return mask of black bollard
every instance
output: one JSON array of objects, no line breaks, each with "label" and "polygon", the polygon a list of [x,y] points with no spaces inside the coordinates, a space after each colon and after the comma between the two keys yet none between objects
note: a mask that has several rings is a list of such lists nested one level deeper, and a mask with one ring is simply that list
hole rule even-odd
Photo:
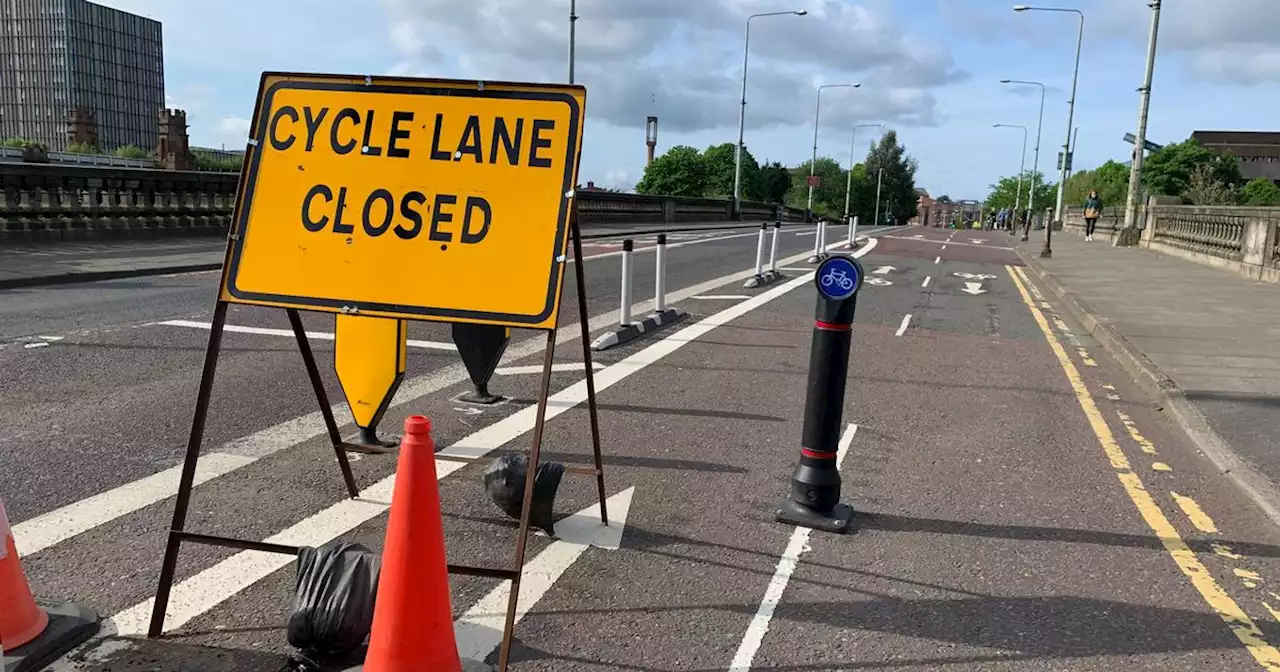
[{"label": "black bollard", "polygon": [[814,276],[818,294],[811,350],[800,457],[791,479],[790,495],[782,500],[776,508],[776,521],[831,532],[846,532],[850,526],[854,509],[840,502],[841,482],[837,461],[848,367],[852,340],[851,328],[856,308],[856,296],[865,273],[857,259],[845,256],[831,256],[822,262]]}]

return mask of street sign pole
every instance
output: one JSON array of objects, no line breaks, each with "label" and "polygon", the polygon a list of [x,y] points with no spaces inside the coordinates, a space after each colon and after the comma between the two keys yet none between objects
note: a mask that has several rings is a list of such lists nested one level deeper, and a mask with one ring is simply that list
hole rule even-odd
[{"label": "street sign pole", "polygon": [[821,263],[814,277],[818,295],[813,331],[800,456],[791,479],[790,494],[782,499],[775,510],[776,521],[824,531],[840,533],[849,530],[853,508],[840,502],[841,482],[837,460],[848,368],[852,339],[851,329],[856,306],[856,295],[865,275],[859,261],[848,256],[831,256]]},{"label": "street sign pole", "polygon": [[1150,94],[1153,79],[1161,4],[1161,0],[1153,0],[1150,4],[1152,14],[1144,82],[1140,90],[1140,107],[1136,135],[1133,144],[1133,153],[1125,209],[1123,229],[1113,240],[1113,245],[1124,246],[1135,244],[1137,236],[1135,236],[1137,203],[1140,191],[1140,178],[1147,143],[1146,139]]}]

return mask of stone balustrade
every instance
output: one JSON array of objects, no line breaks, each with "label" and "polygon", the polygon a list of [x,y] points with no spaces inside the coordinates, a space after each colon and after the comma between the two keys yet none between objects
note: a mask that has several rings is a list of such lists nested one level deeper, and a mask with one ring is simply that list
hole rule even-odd
[{"label": "stone balustrade", "polygon": [[[1201,263],[1237,272],[1248,278],[1270,282],[1280,282],[1280,238],[1276,235],[1280,220],[1280,208],[1261,208],[1226,206],[1203,206],[1148,204],[1139,208],[1137,224],[1141,231],[1140,244],[1146,247]],[[1103,208],[1094,236],[1101,240],[1110,240],[1123,225],[1124,213],[1122,207]],[[1064,214],[1064,229],[1083,236],[1084,227],[1083,212],[1081,208],[1068,208]]]},{"label": "stone balustrade", "polygon": [[[235,203],[239,174],[136,169],[131,168],[0,163],[0,242],[147,238],[167,236],[226,235]],[[638,224],[672,224],[734,221],[730,200],[651,196],[584,190],[577,194],[578,219],[584,228],[601,229]],[[742,203],[742,218],[753,222],[780,218],[790,221],[803,220],[803,211],[759,203]]]}]

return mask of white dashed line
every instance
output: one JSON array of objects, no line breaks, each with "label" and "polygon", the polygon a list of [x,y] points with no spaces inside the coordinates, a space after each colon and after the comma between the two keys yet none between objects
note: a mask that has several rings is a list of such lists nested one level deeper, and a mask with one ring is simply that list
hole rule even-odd
[{"label": "white dashed line", "polygon": [[941,258],[942,257],[939,256],[935,257],[935,262],[933,263],[937,264],[940,263]]},{"label": "white dashed line", "polygon": [[931,276],[927,276],[924,280],[921,286],[927,288],[931,281]]},{"label": "white dashed line", "polygon": [[895,333],[895,336],[902,336],[905,332],[909,326],[912,315],[910,314],[906,314],[903,319],[899,327]]}]

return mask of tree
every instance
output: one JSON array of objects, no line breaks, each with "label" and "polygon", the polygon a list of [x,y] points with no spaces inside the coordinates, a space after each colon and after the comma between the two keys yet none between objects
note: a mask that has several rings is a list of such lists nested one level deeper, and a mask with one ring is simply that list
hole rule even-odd
[{"label": "tree", "polygon": [[791,186],[791,175],[787,168],[780,163],[775,161],[766,165],[760,172],[761,185],[765,202],[776,204],[783,203]]},{"label": "tree", "polygon": [[657,158],[647,167],[641,180],[636,186],[636,191],[640,194],[701,197],[707,192],[708,178],[708,171],[705,159],[702,153],[690,146],[681,145],[673,147]]},{"label": "tree", "polygon": [[[702,153],[707,169],[707,185],[705,197],[732,198],[735,173],[735,145],[731,142],[709,147]],[[757,162],[744,146],[742,154],[741,177],[741,196],[743,200],[758,201],[764,198],[762,183],[761,170]]]},{"label": "tree", "polygon": [[1090,191],[1097,191],[1103,207],[1114,206],[1123,206],[1127,198],[1128,182],[1130,166],[1110,160],[1093,170],[1087,170],[1074,174],[1068,179],[1064,193],[1064,202],[1068,207],[1082,205]]},{"label": "tree", "polygon": [[1035,179],[1034,199],[1033,203],[1038,210],[1047,205],[1052,205],[1056,198],[1056,184],[1045,184],[1042,173],[1027,170],[1023,175],[1021,183],[1021,198],[1017,197],[1019,182],[1017,176],[1008,176],[1000,178],[996,184],[989,185],[991,190],[985,200],[985,207],[989,209],[1012,208],[1017,205],[1026,210],[1030,205],[1028,196],[1032,179]]},{"label": "tree", "polygon": [[[915,192],[914,180],[918,165],[915,159],[906,154],[906,148],[899,142],[895,130],[887,130],[871,148],[864,163],[867,176],[874,186],[877,180],[881,180],[881,216],[885,222],[904,222],[917,214],[918,196]],[[873,202],[871,210],[875,210]]]},{"label": "tree", "polygon": [[1260,177],[1250,181],[1240,190],[1239,201],[1241,205],[1258,207],[1275,206],[1280,205],[1280,187],[1267,178]]},{"label": "tree", "polygon": [[1236,203],[1237,197],[1237,185],[1218,179],[1212,166],[1208,164],[1202,164],[1195,167],[1192,171],[1188,181],[1189,185],[1182,195],[1183,199],[1195,205],[1218,206]]},{"label": "tree", "polygon": [[946,194],[943,194],[936,199],[936,202],[942,204],[951,204],[952,200],[950,196]]},{"label": "tree", "polygon": [[[819,186],[814,189],[813,212],[819,216],[839,217],[843,211],[846,177],[845,172],[834,158],[826,157],[819,157],[814,165],[814,175],[819,178]],[[811,161],[806,161],[790,170],[791,184],[785,202],[787,206],[802,209],[806,209],[808,202],[808,190],[807,181],[810,174]]]},{"label": "tree", "polygon": [[145,159],[149,157],[149,153],[140,147],[132,145],[126,145],[118,148],[113,152],[115,156],[122,158],[141,159]]},{"label": "tree", "polygon": [[1222,183],[1227,186],[1235,186],[1243,182],[1236,159],[1231,156],[1220,154],[1203,146],[1192,137],[1184,142],[1168,145],[1152,153],[1145,161],[1142,170],[1142,184],[1153,193],[1174,196],[1184,196],[1189,187],[1192,173],[1199,166],[1207,166],[1212,181]]}]

